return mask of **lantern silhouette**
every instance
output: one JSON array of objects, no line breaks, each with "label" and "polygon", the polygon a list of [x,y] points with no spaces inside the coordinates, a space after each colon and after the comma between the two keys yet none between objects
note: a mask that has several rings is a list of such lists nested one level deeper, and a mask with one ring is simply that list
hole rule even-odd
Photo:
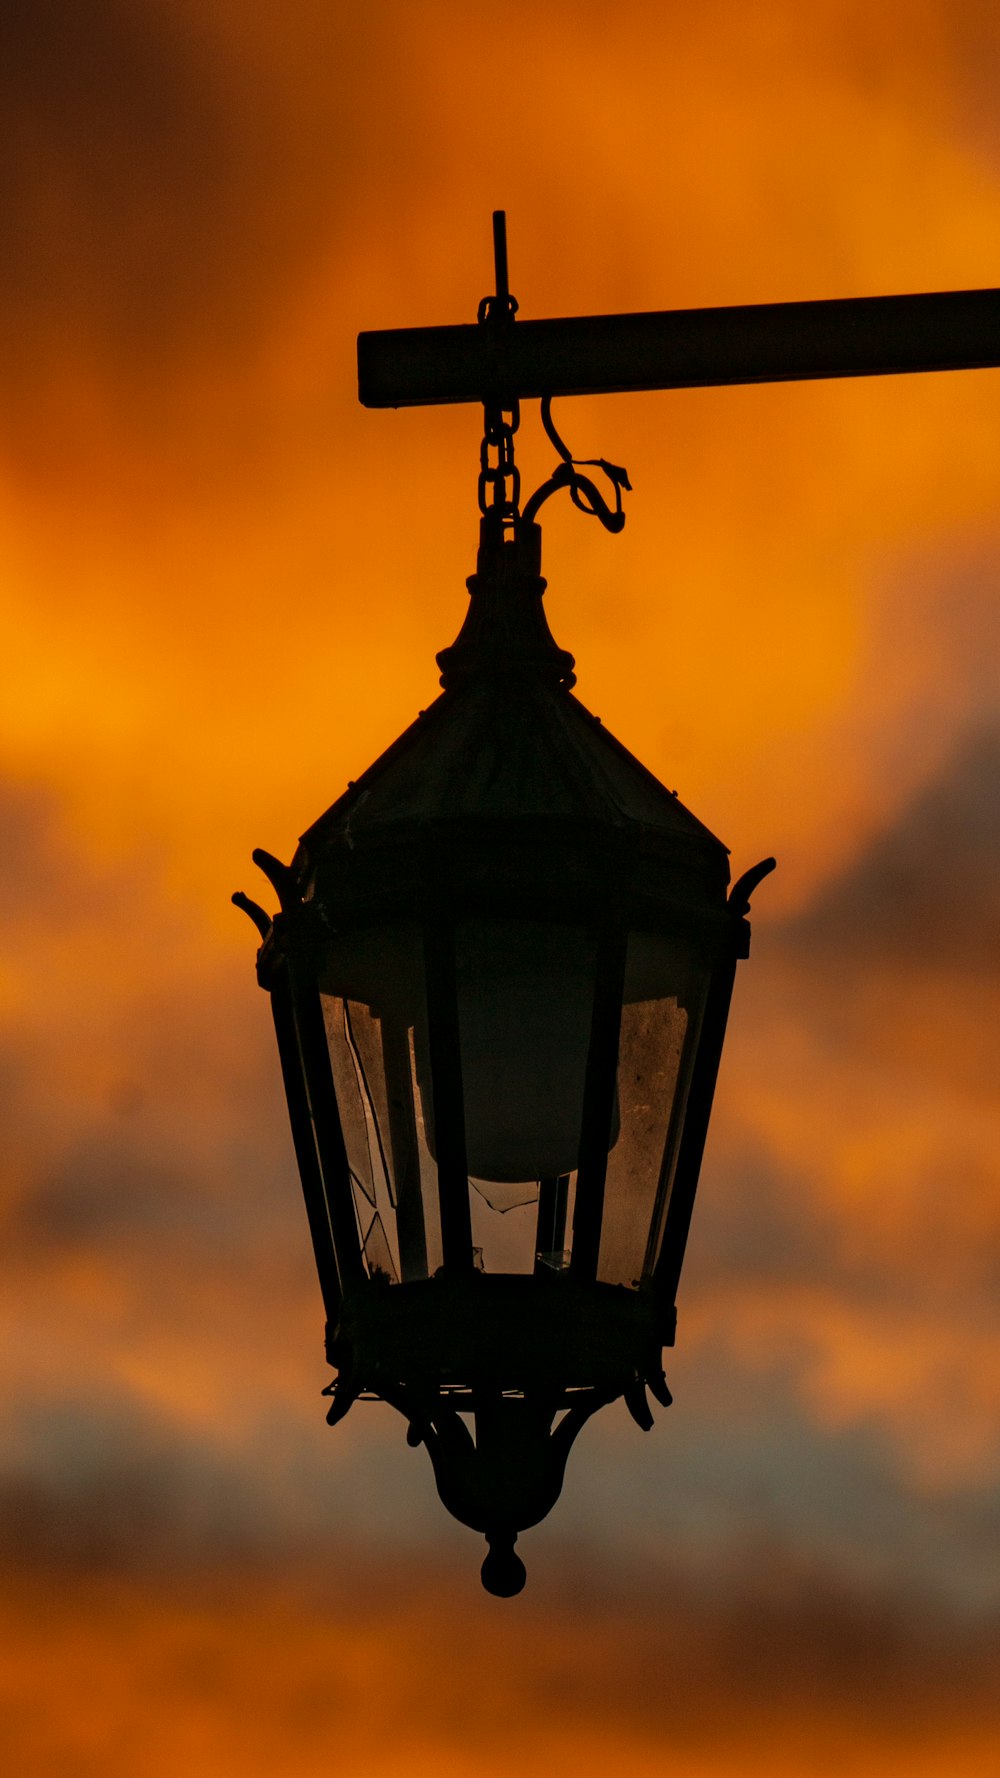
[{"label": "lantern silhouette", "polygon": [[748,952],[748,894],[773,860],[747,874],[730,894],[726,848],[573,697],[573,659],[553,641],[544,613],[538,524],[521,518],[512,536],[486,518],[467,616],[455,644],[439,655],[443,693],[303,836],[291,866],[255,852],[281,904],[273,921],[240,895],[262,931],[258,979],[270,993],[293,1135],[327,1318],[327,1356],[337,1372],[329,1418],[338,1421],[360,1396],[383,1398],[405,1414],[411,1443],[426,1443],[444,1505],[489,1540],[483,1583],[500,1595],[519,1591],[525,1575],[513,1542],[555,1503],[571,1443],[594,1410],[622,1395],[640,1426],[652,1424],[647,1393],[669,1404],[661,1351],[674,1342],[675,1298],[715,1086],[736,962]]}]

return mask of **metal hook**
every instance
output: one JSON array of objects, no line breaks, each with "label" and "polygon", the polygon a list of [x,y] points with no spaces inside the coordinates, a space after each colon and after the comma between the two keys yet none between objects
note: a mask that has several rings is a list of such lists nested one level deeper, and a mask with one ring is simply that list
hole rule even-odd
[{"label": "metal hook", "polygon": [[270,917],[261,906],[242,892],[236,892],[231,897],[231,903],[248,915],[257,929],[262,939],[266,940],[271,931],[272,921]]},{"label": "metal hook", "polygon": [[744,873],[731,888],[728,903],[733,912],[743,917],[750,913],[750,898],[762,880],[776,868],[776,860],[772,857],[762,861]]}]

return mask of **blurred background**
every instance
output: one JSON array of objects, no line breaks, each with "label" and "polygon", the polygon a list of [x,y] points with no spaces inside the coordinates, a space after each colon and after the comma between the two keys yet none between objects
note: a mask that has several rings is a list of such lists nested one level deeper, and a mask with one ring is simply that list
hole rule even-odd
[{"label": "blurred background", "polygon": [[[365,413],[355,400],[358,329],[470,320],[491,285],[490,209],[508,209],[512,286],[525,317],[1000,285],[1000,15],[990,0],[735,0],[340,3],[336,0],[8,0],[0,16],[2,162],[0,580],[2,612],[0,1069],[4,1080],[3,1557],[0,1741],[18,1778],[303,1778],[671,1771],[677,1777],[984,1773],[996,1750],[1000,1640],[1000,1097],[995,1056],[1000,992],[1000,372],[578,400],[554,410],[574,453],[626,463],[635,488],[619,539],[554,501],[544,510],[549,621],[577,657],[580,697],[731,847],[735,873],[773,851],[780,867],[755,898],[753,960],[742,968],[668,1370],[676,1404],[647,1437],[616,1409],[586,1429],[553,1517],[522,1540],[529,1590],[509,1603],[480,1592],[480,1543],[437,1505],[428,1462],[386,1407],[360,1405],[334,1434],[324,1426],[322,1319],[250,924],[228,905],[234,888],[261,895],[252,846],[290,857],[298,835],[436,693],[434,654],[458,632],[476,543],[477,410]],[[518,442],[526,492],[549,472],[552,453],[527,406]]]}]

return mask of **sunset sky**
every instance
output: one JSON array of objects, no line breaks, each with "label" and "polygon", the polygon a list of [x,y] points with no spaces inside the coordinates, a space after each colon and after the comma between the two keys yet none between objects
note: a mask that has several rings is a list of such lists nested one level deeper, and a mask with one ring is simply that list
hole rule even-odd
[{"label": "sunset sky", "polygon": [[[626,464],[635,489],[617,539],[554,500],[544,510],[548,618],[577,661],[578,695],[730,846],[736,874],[772,852],[780,867],[755,896],[753,957],[741,972],[667,1374],[676,1403],[645,1436],[616,1408],[587,1427],[552,1519],[522,1539],[529,1589],[508,1603],[480,1591],[480,1544],[438,1505],[428,1462],[387,1407],[361,1404],[334,1433],[324,1425],[322,1319],[250,924],[228,904],[234,888],[265,897],[251,848],[290,857],[299,834],[436,693],[434,654],[457,634],[476,543],[477,410],[363,411],[355,398],[359,329],[472,320],[491,283],[490,210],[507,208],[512,284],[523,317],[1000,286],[1000,11],[993,0],[621,0],[621,4],[364,0],[9,0],[0,13],[2,164],[0,581],[5,664],[0,702],[0,1067],[5,1085],[2,1520],[0,1751],[17,1778],[430,1778],[629,1773],[635,1778],[984,1778],[1000,1732],[1000,1083],[1000,371],[562,401],[554,415],[575,453]],[[526,492],[550,472],[552,451],[527,404],[518,443]]]}]

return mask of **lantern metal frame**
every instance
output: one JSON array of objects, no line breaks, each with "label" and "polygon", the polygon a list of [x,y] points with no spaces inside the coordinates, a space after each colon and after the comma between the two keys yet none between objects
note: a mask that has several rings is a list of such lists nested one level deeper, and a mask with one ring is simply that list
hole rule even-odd
[{"label": "lantern metal frame", "polygon": [[[270,995],[292,1131],[327,1322],[326,1355],[337,1371],[328,1420],[338,1422],[361,1395],[384,1399],[406,1416],[410,1442],[427,1444],[441,1498],[451,1512],[490,1540],[483,1582],[496,1594],[519,1591],[525,1571],[512,1549],[518,1532],[546,1515],[559,1494],[570,1446],[592,1412],[621,1396],[642,1428],[652,1425],[648,1396],[669,1405],[661,1352],[675,1341],[676,1294],[709,1120],[737,960],[749,953],[748,896],[774,860],[746,874],[727,897],[725,850],[572,696],[573,658],[556,646],[542,612],[539,527],[522,520],[512,540],[486,520],[468,615],[457,642],[439,656],[444,693],[304,836],[292,866],[255,851],[281,905],[273,921],[244,896],[236,898],[260,926],[258,979]],[[579,924],[597,938],[569,1266],[561,1276],[536,1261],[534,1273],[483,1274],[474,1264],[455,957],[455,929],[464,919],[493,917]],[[421,930],[443,1263],[434,1276],[393,1282],[366,1270],[321,1001],[323,959],[332,934],[397,926]],[[674,1113],[683,1120],[656,1266],[637,1289],[597,1278],[629,936],[634,931],[667,935],[699,956],[710,982],[701,1024],[687,1035],[690,1067]],[[449,723],[474,697],[488,700],[482,723],[501,749],[533,722],[568,722],[578,744],[614,766],[674,829],[603,808],[557,818],[534,807],[397,819],[365,833],[360,820],[390,776],[417,755],[430,771]],[[559,1181],[540,1181],[537,1244],[558,1245]],[[570,760],[571,773],[582,780],[586,762]],[[473,1415],[475,1441],[462,1417]]]}]

